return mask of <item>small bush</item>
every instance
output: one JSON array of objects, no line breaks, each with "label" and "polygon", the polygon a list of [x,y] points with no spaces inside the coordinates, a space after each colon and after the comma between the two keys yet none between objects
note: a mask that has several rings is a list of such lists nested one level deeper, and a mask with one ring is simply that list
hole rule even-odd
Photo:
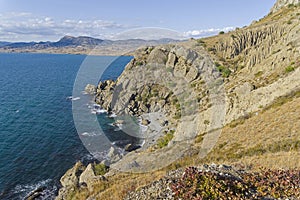
[{"label": "small bush", "polygon": [[105,174],[109,171],[109,167],[104,164],[100,163],[98,164],[94,164],[94,172],[96,176],[100,175],[104,175]]},{"label": "small bush", "polygon": [[295,70],[296,69],[292,66],[288,66],[287,68],[286,66],[285,72],[288,73],[289,73]]},{"label": "small bush", "polygon": [[218,71],[221,73],[224,78],[228,78],[230,76],[231,72],[231,70],[230,69],[220,65],[220,66],[217,67]]},{"label": "small bush", "polygon": [[231,37],[233,39],[237,38],[238,37],[232,34]]},{"label": "small bush", "polygon": [[217,50],[215,48],[211,47],[207,49],[209,50],[207,51],[214,52]]},{"label": "small bush", "polygon": [[225,33],[224,31],[220,31],[219,34],[221,35]]},{"label": "small bush", "polygon": [[167,146],[169,142],[173,139],[175,131],[173,130],[171,130],[165,134],[164,137],[163,137],[159,139],[158,138],[157,144],[158,148],[162,148]]},{"label": "small bush", "polygon": [[143,65],[143,62],[142,61],[138,61],[137,60],[136,65],[139,66]]}]

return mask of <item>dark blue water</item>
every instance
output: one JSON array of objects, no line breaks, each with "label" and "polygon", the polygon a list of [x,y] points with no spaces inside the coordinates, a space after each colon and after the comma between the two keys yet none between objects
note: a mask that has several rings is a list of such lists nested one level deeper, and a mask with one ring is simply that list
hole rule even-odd
[{"label": "dark blue water", "polygon": [[[42,54],[0,54],[0,164],[0,199],[22,199],[25,195],[36,187],[45,186],[49,189],[49,193],[55,192],[59,179],[76,161],[90,158],[89,152],[86,150],[78,136],[73,120],[72,111],[72,102],[66,98],[72,95],[73,85],[78,69],[86,57],[83,55],[64,55]],[[120,57],[108,68],[101,79],[114,79],[120,75],[124,68],[131,58],[129,57]],[[106,57],[101,57],[101,59],[106,59]]]}]

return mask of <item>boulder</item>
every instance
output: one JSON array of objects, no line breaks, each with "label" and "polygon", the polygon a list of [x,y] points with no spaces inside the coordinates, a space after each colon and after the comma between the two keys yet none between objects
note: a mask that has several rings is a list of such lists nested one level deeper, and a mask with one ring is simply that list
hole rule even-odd
[{"label": "boulder", "polygon": [[252,83],[246,82],[241,85],[235,88],[234,92],[239,96],[243,96],[249,94],[254,88],[255,87],[251,84]]},{"label": "boulder", "polygon": [[186,64],[185,64],[182,62],[178,62],[175,67],[174,70],[174,76],[177,77],[185,77],[187,71],[187,67]]},{"label": "boulder", "polygon": [[79,178],[79,184],[86,183],[87,185],[88,186],[91,181],[97,177],[95,176],[93,168],[91,162],[82,173]]},{"label": "boulder", "polygon": [[141,124],[145,126],[149,125],[151,123],[150,120],[146,119],[142,119]]},{"label": "boulder", "polygon": [[159,64],[165,65],[167,60],[167,56],[165,52],[158,48],[154,48],[156,49],[152,50],[147,60],[148,63]]},{"label": "boulder", "polygon": [[111,147],[107,155],[108,160],[109,158],[110,163],[112,163],[116,162],[121,159],[121,158],[117,150],[113,147]]},{"label": "boulder", "polygon": [[95,94],[96,90],[96,86],[91,84],[87,84],[85,88],[85,92],[86,92],[90,94]]},{"label": "boulder", "polygon": [[60,182],[63,187],[76,186],[78,185],[79,179],[80,174],[84,171],[85,167],[80,161],[76,163],[73,168],[70,169],[61,177]]},{"label": "boulder", "polygon": [[186,75],[186,79],[188,82],[192,82],[194,80],[198,77],[198,69],[196,67],[192,66],[191,65],[190,69]]},{"label": "boulder", "polygon": [[167,68],[174,68],[176,63],[177,59],[175,54],[171,52],[171,53],[168,54],[168,59],[166,65]]}]

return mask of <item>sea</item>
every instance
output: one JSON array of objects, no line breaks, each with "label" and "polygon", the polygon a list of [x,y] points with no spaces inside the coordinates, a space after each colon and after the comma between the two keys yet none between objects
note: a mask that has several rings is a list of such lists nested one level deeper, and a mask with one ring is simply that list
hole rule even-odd
[{"label": "sea", "polygon": [[[126,141],[135,140],[110,124],[115,120],[104,112],[97,113],[99,108],[94,106],[94,97],[84,92],[84,86],[88,83],[96,84],[102,80],[116,80],[132,57],[126,56],[115,57],[111,56],[99,56],[52,54],[22,53],[0,53],[0,60],[0,179],[0,199],[23,199],[31,192],[39,188],[43,189],[42,196],[38,199],[53,199],[59,190],[59,178],[78,161],[86,163],[95,161],[95,151],[88,148],[90,144],[88,138],[99,135],[107,135],[105,143],[109,142],[114,143],[122,140]],[[90,118],[102,126],[102,132],[98,132],[87,125],[81,126],[81,120],[86,120]],[[107,150],[107,144],[97,152],[97,161],[101,156],[101,151]],[[126,143],[119,142],[121,150]]]}]

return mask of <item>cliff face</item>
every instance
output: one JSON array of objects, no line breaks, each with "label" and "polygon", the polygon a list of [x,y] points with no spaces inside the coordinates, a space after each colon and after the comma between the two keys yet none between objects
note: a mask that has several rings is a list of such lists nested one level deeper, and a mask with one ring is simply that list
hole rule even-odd
[{"label": "cliff face", "polygon": [[[162,168],[176,160],[183,166],[189,162],[177,160],[191,157],[190,163],[207,162],[228,162],[235,163],[240,161],[250,165],[255,164],[268,167],[299,167],[299,134],[300,69],[300,6],[287,6],[291,3],[296,4],[300,1],[278,1],[269,15],[247,27],[212,37],[173,44],[147,47],[138,49],[135,53],[134,58],[126,67],[123,73],[115,82],[107,81],[100,83],[97,87],[96,102],[106,109],[121,115],[130,115],[142,117],[152,113],[160,113],[158,121],[162,131],[151,138],[150,146],[128,154],[118,162],[110,166],[113,169],[135,172],[147,172]],[[99,192],[95,190],[86,192],[100,198],[110,196],[109,190]],[[148,128],[155,124],[154,119],[145,123]],[[111,172],[106,177],[114,179]],[[209,153],[207,157],[203,159]]]},{"label": "cliff face", "polygon": [[[300,55],[300,38],[299,7],[291,7],[270,15],[248,27],[240,29],[213,37],[200,40],[191,40],[187,42],[139,49],[135,53],[135,57],[127,66],[125,70],[115,83],[101,83],[98,87],[96,101],[105,108],[119,114],[126,114],[140,116],[146,113],[163,112],[167,120],[172,126],[167,127],[176,130],[174,139],[178,141],[194,137],[199,133],[213,130],[232,121],[258,111],[272,103],[276,99],[299,89],[300,81],[299,77]],[[225,82],[220,82],[223,88],[217,88],[223,100],[215,100],[213,92],[216,88],[210,88],[220,80],[222,74]],[[194,126],[186,124],[181,128],[179,121],[188,121],[188,116],[193,119],[192,123],[198,124],[196,128],[185,128]],[[224,119],[217,121],[214,115]],[[224,110],[220,109],[222,105]]]},{"label": "cliff face", "polygon": [[290,5],[296,5],[300,3],[300,0],[277,0],[277,1],[271,10],[272,13],[273,11],[273,13],[279,10],[283,7],[286,7]]}]

